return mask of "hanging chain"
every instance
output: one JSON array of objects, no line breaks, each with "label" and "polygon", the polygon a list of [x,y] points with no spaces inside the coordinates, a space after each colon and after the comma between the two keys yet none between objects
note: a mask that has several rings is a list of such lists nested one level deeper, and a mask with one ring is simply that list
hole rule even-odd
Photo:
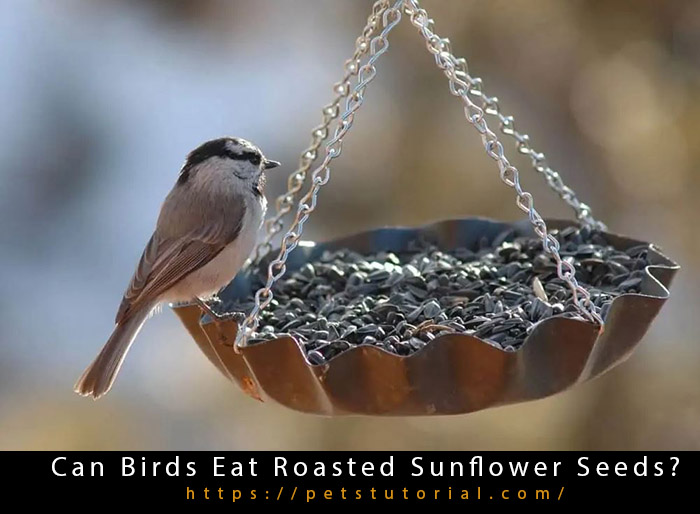
[{"label": "hanging chain", "polygon": [[358,83],[346,99],[345,110],[337,124],[333,138],[327,143],[323,162],[313,171],[311,187],[299,202],[295,218],[283,238],[277,258],[269,263],[266,284],[255,293],[255,303],[250,313],[240,324],[235,343],[239,347],[245,346],[249,337],[258,329],[260,311],[268,306],[273,297],[272,288],[275,283],[286,271],[286,262],[289,255],[297,246],[302,236],[304,224],[316,207],[319,189],[330,180],[330,162],[341,155],[343,139],[353,125],[355,112],[363,105],[366,87],[375,77],[377,73],[375,62],[389,49],[388,34],[401,19],[401,6],[404,0],[396,0],[394,4],[382,13],[383,29],[379,35],[372,38],[369,46],[370,56],[366,64],[358,69]]},{"label": "hanging chain", "polygon": [[466,66],[458,70],[455,64],[459,60],[448,51],[450,41],[439,36],[432,30],[434,22],[420,6],[417,0],[404,0],[405,11],[414,26],[419,29],[426,42],[427,49],[434,55],[436,63],[448,78],[450,93],[462,99],[466,118],[479,133],[487,153],[498,164],[502,181],[517,192],[516,206],[527,214],[536,234],[542,239],[544,250],[552,256],[555,261],[559,278],[565,281],[571,290],[575,304],[579,311],[586,319],[602,325],[603,321],[591,299],[590,293],[578,283],[575,277],[575,268],[571,262],[562,259],[559,252],[560,245],[557,239],[549,233],[545,222],[535,208],[532,195],[522,189],[517,168],[511,164],[505,155],[503,146],[498,137],[488,126],[485,117],[485,111],[469,98],[470,84],[458,73],[465,70]]},{"label": "hanging chain", "polygon": [[478,98],[481,106],[485,113],[496,117],[499,121],[500,132],[516,140],[518,152],[529,156],[532,166],[536,171],[544,176],[547,183],[552,190],[557,193],[562,200],[574,210],[576,217],[583,225],[593,229],[607,231],[606,225],[593,217],[591,207],[580,201],[574,191],[564,183],[560,175],[548,165],[545,155],[537,151],[530,145],[530,136],[516,130],[514,117],[510,115],[505,115],[501,112],[498,97],[489,97],[482,89],[482,78],[469,76],[467,63],[464,58],[457,58],[451,53],[450,44],[447,39],[441,39],[441,50],[451,59],[455,69],[455,75],[464,81],[469,85],[468,93]]},{"label": "hanging chain", "polygon": [[264,256],[272,250],[271,239],[284,228],[282,219],[292,210],[296,196],[303,187],[307,174],[318,154],[318,150],[323,142],[328,137],[330,124],[339,116],[341,101],[349,95],[352,90],[351,81],[358,73],[362,57],[367,53],[371,37],[382,18],[383,13],[389,6],[389,0],[378,0],[373,4],[371,13],[361,34],[357,39],[353,56],[344,63],[345,72],[341,80],[333,85],[333,90],[336,94],[333,100],[322,108],[322,122],[312,130],[310,146],[303,151],[300,157],[298,168],[289,175],[287,182],[287,192],[280,195],[276,200],[276,214],[265,222],[265,238],[256,248],[256,262],[260,261]]},{"label": "hanging chain", "polygon": [[[336,90],[338,97],[324,109],[323,125],[314,130],[311,152],[304,151],[300,168],[290,176],[289,191],[278,199],[278,215],[268,223],[268,239],[257,249],[263,254],[270,250],[270,239],[282,229],[281,218],[290,210],[295,196],[302,187],[304,179],[320,145],[327,135],[328,126],[338,116],[340,100],[346,97],[345,110],[338,122],[332,139],[327,143],[324,161],[312,172],[312,183],[309,190],[299,202],[295,219],[283,237],[277,257],[268,264],[266,284],[255,293],[254,307],[240,325],[235,344],[240,347],[245,346],[248,339],[258,328],[260,311],[267,307],[273,298],[272,287],[286,273],[286,261],[301,239],[304,225],[316,207],[320,188],[330,180],[330,162],[341,155],[343,139],[353,125],[355,112],[363,105],[365,89],[376,75],[375,61],[389,49],[388,34],[401,21],[401,7],[403,6],[413,25],[418,28],[438,66],[448,78],[450,92],[463,100],[466,118],[480,134],[487,154],[498,163],[502,181],[517,192],[516,206],[527,214],[536,234],[542,239],[544,249],[555,261],[559,278],[565,281],[571,290],[576,307],[585,318],[602,326],[603,322],[587,290],[577,283],[573,263],[561,258],[559,241],[549,233],[545,222],[535,208],[532,195],[522,189],[517,168],[510,163],[497,136],[487,125],[484,116],[490,114],[499,117],[502,132],[515,138],[521,152],[529,155],[536,170],[544,175],[550,185],[570,205],[575,209],[580,220],[593,226],[601,226],[591,216],[590,209],[576,199],[575,195],[563,182],[557,173],[546,165],[543,155],[529,147],[529,137],[514,130],[512,117],[501,115],[496,98],[487,97],[481,90],[481,80],[469,77],[465,60],[456,58],[450,51],[449,40],[441,38],[432,31],[433,22],[416,0],[396,0],[390,8],[382,2],[375,2],[367,27],[377,24],[371,22],[373,15],[382,13],[383,31],[369,42],[370,56],[366,64],[358,68],[359,60],[366,51],[366,45],[362,45],[359,39],[354,61],[358,82],[350,94],[349,80],[354,73],[347,74]],[[480,98],[481,107],[471,100],[470,94]],[[361,45],[365,50],[358,55]],[[326,113],[332,117],[326,120]],[[307,164],[305,156],[310,158]]]},{"label": "hanging chain", "polygon": [[[577,219],[585,226],[597,230],[606,231],[607,227],[604,223],[594,218],[590,206],[580,201],[574,191],[564,183],[559,173],[549,166],[543,153],[536,151],[530,144],[529,136],[515,129],[513,116],[501,114],[497,97],[489,97],[482,93],[481,98],[482,106],[486,113],[497,117],[500,122],[500,131],[516,140],[518,151],[523,154],[529,156],[532,166],[536,171],[544,176],[547,183],[552,190],[557,193],[562,200],[574,210]],[[470,93],[478,96],[481,83],[480,78],[473,78]]]}]

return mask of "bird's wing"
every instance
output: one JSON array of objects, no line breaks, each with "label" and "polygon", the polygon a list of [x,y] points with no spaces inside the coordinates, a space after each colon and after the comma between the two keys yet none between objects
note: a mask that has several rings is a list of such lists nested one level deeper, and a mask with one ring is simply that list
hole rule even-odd
[{"label": "bird's wing", "polygon": [[[124,296],[116,317],[116,323],[123,321],[139,306],[158,297],[186,276],[209,262],[230,243],[235,240],[240,232],[245,214],[245,203],[241,201],[235,204],[225,216],[203,216],[198,219],[206,219],[209,223],[205,226],[194,227],[181,237],[164,237],[156,230],[146,246],[131,282]],[[178,222],[171,217],[170,222]]]}]

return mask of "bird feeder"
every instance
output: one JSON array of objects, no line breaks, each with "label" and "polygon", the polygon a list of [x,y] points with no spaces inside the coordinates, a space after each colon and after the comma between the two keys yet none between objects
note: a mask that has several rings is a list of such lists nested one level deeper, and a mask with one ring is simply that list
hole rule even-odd
[{"label": "bird feeder", "polygon": [[[255,399],[275,402],[299,411],[327,415],[423,415],[456,414],[546,397],[602,374],[628,358],[669,296],[670,283],[679,266],[652,244],[610,233],[531,145],[528,136],[515,129],[513,118],[502,113],[497,99],[483,93],[481,80],[469,74],[465,60],[453,56],[448,40],[434,33],[433,22],[415,0],[377,0],[340,81],[333,87],[337,97],[323,109],[322,123],[312,130],[312,145],[302,153],[300,165],[288,179],[288,191],[277,199],[275,215],[266,222],[266,235],[253,260],[220,295],[222,306],[247,306],[243,312],[232,312],[222,320],[209,318],[196,304],[173,307],[207,358],[227,377]],[[364,101],[365,90],[376,75],[376,62],[389,48],[388,35],[405,15],[417,29],[448,80],[450,92],[461,100],[467,121],[478,131],[487,154],[496,162],[502,181],[516,192],[516,204],[528,217],[520,223],[504,223],[478,218],[449,220],[418,228],[382,228],[323,243],[302,241],[303,226],[315,208],[320,189],[330,181],[330,163],[341,154],[343,141]],[[535,208],[533,196],[521,187],[518,169],[510,163],[498,135],[487,125],[493,118],[502,134],[515,140],[518,151],[530,157],[534,169],[575,213],[575,221],[544,220]],[[337,122],[320,165],[313,170],[308,191],[298,202],[295,217],[276,249],[270,242],[284,228],[283,217],[291,211],[333,122]]]}]

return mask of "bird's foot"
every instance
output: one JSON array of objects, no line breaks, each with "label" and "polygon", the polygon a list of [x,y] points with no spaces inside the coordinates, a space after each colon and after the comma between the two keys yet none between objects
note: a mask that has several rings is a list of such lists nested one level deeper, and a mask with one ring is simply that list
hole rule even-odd
[{"label": "bird's foot", "polygon": [[209,304],[219,304],[223,303],[222,300],[217,297],[213,297],[205,301],[201,298],[197,297],[195,301],[199,307],[217,323],[228,321],[235,321],[240,323],[246,316],[239,312],[226,312],[220,313],[215,311]]}]

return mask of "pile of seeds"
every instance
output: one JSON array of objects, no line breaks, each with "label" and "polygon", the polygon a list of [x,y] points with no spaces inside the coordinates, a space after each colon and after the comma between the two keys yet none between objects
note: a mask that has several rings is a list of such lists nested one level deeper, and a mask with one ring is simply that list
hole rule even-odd
[{"label": "pile of seeds", "polygon": [[[437,336],[447,333],[471,334],[509,351],[516,350],[539,321],[555,315],[578,317],[570,289],[558,276],[554,261],[543,249],[541,239],[516,237],[514,233],[505,233],[491,246],[484,240],[480,248],[443,251],[423,240],[416,240],[403,252],[362,255],[350,250],[327,251],[320,258],[281,278],[273,289],[274,299],[261,316],[259,333],[252,343],[292,334],[303,344],[312,363],[322,363],[334,356],[357,345],[376,345],[398,355],[408,355],[420,349]],[[575,265],[577,281],[590,291],[593,301],[605,319],[612,300],[621,294],[639,292],[648,258],[649,247],[645,245],[621,251],[610,246],[601,233],[584,229],[569,228],[551,233],[561,242],[560,256]],[[250,312],[253,297],[221,306],[227,311]]]}]

